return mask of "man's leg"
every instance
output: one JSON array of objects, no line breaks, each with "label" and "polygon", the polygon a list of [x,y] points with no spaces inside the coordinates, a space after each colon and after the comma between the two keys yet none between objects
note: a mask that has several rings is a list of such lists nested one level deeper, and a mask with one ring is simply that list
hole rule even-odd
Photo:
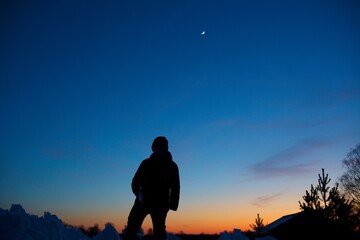
[{"label": "man's leg", "polygon": [[137,234],[143,222],[143,221],[149,212],[144,208],[143,204],[139,203],[136,199],[134,203],[134,204],[129,214],[128,219],[127,225],[124,237],[127,240],[136,240],[137,238]]},{"label": "man's leg", "polygon": [[154,234],[155,240],[166,240],[167,238],[166,228],[166,224],[165,224],[168,211],[168,209],[160,208],[158,209],[154,209],[150,210],[150,214],[152,219],[153,227]]}]

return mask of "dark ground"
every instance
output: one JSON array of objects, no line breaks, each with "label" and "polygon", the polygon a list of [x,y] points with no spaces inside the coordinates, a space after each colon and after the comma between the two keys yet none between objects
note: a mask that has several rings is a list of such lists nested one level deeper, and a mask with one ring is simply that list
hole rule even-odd
[{"label": "dark ground", "polygon": [[[178,237],[182,240],[218,240],[220,236],[219,234],[173,234]],[[155,240],[153,235],[145,235],[142,239],[138,239],[141,240]],[[122,237],[122,234],[119,235]]]},{"label": "dark ground", "polygon": [[174,234],[177,236],[182,240],[218,240],[220,236],[221,235],[216,234]]},{"label": "dark ground", "polygon": [[[178,237],[182,240],[219,240],[220,236],[220,234],[173,234]],[[146,235],[140,240],[155,240],[153,235]],[[250,233],[246,232],[244,233],[250,240],[255,238],[254,237],[251,233]]]}]

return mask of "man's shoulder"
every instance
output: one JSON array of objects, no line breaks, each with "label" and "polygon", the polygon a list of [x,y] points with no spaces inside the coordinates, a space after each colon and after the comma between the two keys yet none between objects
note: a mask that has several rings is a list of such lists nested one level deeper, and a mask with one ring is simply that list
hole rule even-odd
[{"label": "man's shoulder", "polygon": [[149,164],[147,163],[151,162],[151,158],[145,158],[147,159],[143,159],[141,163],[142,164]]},{"label": "man's shoulder", "polygon": [[172,160],[170,162],[172,168],[177,169],[178,169],[178,166],[176,162]]}]

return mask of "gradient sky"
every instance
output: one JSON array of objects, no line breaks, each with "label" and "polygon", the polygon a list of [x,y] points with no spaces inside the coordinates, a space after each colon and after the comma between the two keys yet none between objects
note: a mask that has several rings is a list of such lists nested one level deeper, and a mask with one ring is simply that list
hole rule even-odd
[{"label": "gradient sky", "polygon": [[[360,142],[360,1],[270,1],[264,0],[220,1],[98,1],[83,1],[1,1],[0,6],[0,208],[9,209],[12,203],[20,203],[29,213],[41,215],[48,210],[69,224],[91,226],[96,223],[102,228],[107,221],[113,223],[120,232],[125,225],[134,199],[130,186],[131,180],[140,162],[151,154],[151,143],[156,136],[163,135],[168,138],[171,152],[180,169],[181,185],[181,197],[178,212],[169,212],[167,226],[169,232],[202,233],[217,233],[235,228],[247,230],[259,213],[265,225],[284,215],[299,211],[299,202],[312,183],[317,184],[318,175],[323,167],[333,183],[347,170],[340,165],[346,154]],[[152,226],[149,216],[142,227],[146,230]]]}]

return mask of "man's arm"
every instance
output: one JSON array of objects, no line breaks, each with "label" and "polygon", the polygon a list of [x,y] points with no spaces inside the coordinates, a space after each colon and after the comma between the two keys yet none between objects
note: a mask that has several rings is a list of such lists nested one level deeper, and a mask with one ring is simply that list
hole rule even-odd
[{"label": "man's arm", "polygon": [[177,165],[175,164],[173,176],[172,181],[171,191],[170,196],[170,209],[174,211],[175,211],[178,209],[180,194],[180,180],[179,171]]},{"label": "man's arm", "polygon": [[142,162],[136,172],[132,180],[131,186],[132,190],[132,191],[137,198],[138,196],[138,194],[141,187],[141,180],[140,180],[142,175],[143,169],[143,162]]}]

